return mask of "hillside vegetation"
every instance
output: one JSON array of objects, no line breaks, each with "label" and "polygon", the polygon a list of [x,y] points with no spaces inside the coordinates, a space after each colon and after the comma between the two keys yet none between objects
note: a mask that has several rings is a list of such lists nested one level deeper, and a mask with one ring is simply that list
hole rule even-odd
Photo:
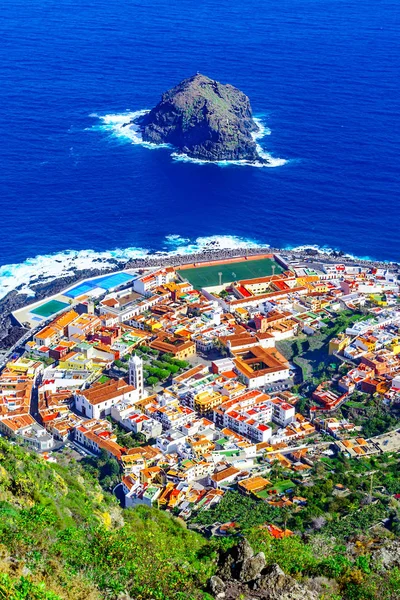
[{"label": "hillside vegetation", "polygon": [[42,458],[0,439],[0,600],[59,600],[96,600],[102,598],[117,598],[120,593],[126,591],[137,600],[206,599],[201,590],[210,575],[211,560],[201,558],[206,541],[199,535],[189,531],[177,520],[162,512],[141,507],[136,510],[122,512],[113,496],[104,494],[97,482],[86,475],[76,463],[68,468],[46,463]]},{"label": "hillside vegetation", "polygon": [[[219,538],[208,541],[165,512],[143,507],[122,511],[113,496],[104,492],[96,480],[77,463],[71,463],[68,468],[47,462],[42,458],[0,438],[0,600],[211,600],[207,591],[207,581],[216,571],[219,551],[237,543],[238,537]],[[319,597],[324,600],[398,600],[400,596],[400,545],[394,534],[373,532],[355,536],[339,535],[339,522],[325,534],[318,532],[312,535],[290,537],[279,540],[271,538],[262,523],[275,515],[257,512],[254,501],[227,494],[226,501],[208,515],[210,521],[234,515],[242,524],[241,532],[245,534],[256,550],[264,552],[267,566],[277,563],[289,574],[318,592]],[[391,550],[384,550],[388,543]]]}]

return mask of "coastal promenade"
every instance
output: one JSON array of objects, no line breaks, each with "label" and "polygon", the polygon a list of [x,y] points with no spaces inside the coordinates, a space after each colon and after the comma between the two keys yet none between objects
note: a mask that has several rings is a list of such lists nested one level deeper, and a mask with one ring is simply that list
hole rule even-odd
[{"label": "coastal promenade", "polygon": [[242,257],[259,257],[275,255],[287,258],[293,261],[311,261],[328,263],[361,264],[365,266],[386,268],[398,264],[388,262],[365,259],[361,259],[345,255],[339,252],[322,252],[312,248],[301,250],[293,250],[265,247],[257,247],[253,248],[217,249],[210,248],[198,253],[179,255],[166,255],[159,253],[146,257],[129,261],[124,268],[139,268],[175,266],[175,267],[208,263]]}]

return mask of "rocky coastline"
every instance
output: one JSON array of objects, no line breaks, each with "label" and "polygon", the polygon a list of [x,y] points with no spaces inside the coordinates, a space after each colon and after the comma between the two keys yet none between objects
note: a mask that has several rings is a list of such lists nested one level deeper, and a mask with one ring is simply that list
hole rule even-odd
[{"label": "rocky coastline", "polygon": [[316,262],[340,262],[346,264],[360,264],[372,267],[390,268],[396,271],[400,269],[400,264],[380,261],[374,261],[354,258],[346,255],[342,252],[335,252],[325,253],[311,247],[300,250],[292,250],[267,247],[241,248],[229,249],[213,248],[211,243],[209,248],[197,253],[180,255],[172,255],[160,252],[145,257],[127,261],[128,262],[115,261],[115,265],[111,268],[102,269],[78,270],[75,274],[50,281],[36,284],[31,286],[36,296],[30,296],[14,290],[0,300],[0,351],[11,347],[27,331],[13,323],[11,313],[16,310],[36,301],[44,299],[61,291],[67,287],[87,278],[104,275],[124,269],[142,269],[155,267],[178,266],[189,264],[199,264],[204,262],[267,254],[276,254],[283,255],[294,261],[314,260]]}]

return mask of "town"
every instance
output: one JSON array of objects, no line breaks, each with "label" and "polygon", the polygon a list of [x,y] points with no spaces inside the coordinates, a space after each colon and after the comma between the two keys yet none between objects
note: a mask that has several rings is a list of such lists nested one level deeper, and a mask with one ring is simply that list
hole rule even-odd
[{"label": "town", "polygon": [[[5,358],[0,378],[0,433],[16,443],[28,446],[49,461],[80,460],[94,470],[99,461],[105,466],[102,485],[116,494],[125,508],[142,504],[167,510],[200,527],[208,522],[200,516],[216,506],[233,491],[274,508],[305,507],[308,499],[298,494],[298,485],[309,484],[316,465],[341,456],[356,460],[400,451],[400,281],[396,273],[358,261],[353,264],[309,259],[301,261],[283,253],[129,271],[83,281],[50,299],[17,310],[12,317],[29,331]],[[221,536],[236,527],[234,521],[214,522],[211,532]],[[271,535],[279,538],[293,532],[272,522],[268,525]],[[346,488],[338,482],[333,492],[346,496]]]}]

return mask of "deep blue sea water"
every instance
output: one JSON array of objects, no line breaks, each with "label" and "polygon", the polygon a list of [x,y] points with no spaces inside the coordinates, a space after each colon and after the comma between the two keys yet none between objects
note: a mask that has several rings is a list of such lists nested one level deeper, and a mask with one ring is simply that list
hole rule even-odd
[{"label": "deep blue sea water", "polygon": [[[4,291],[43,272],[51,277],[98,255],[79,251],[91,250],[106,258],[109,250],[130,248],[130,253],[202,246],[205,238],[225,236],[225,244],[247,239],[280,247],[310,244],[341,249],[354,255],[400,261],[400,203],[399,199],[400,111],[400,6],[397,0],[265,0],[201,0],[127,0],[115,3],[102,0],[4,0],[0,17],[0,201],[1,205],[0,282]],[[157,103],[162,92],[197,71],[237,86],[249,95],[254,112],[270,131],[261,144],[273,156],[286,159],[286,164],[274,168],[204,165],[174,161],[167,149],[150,150],[113,134],[99,117],[150,108]]]}]

